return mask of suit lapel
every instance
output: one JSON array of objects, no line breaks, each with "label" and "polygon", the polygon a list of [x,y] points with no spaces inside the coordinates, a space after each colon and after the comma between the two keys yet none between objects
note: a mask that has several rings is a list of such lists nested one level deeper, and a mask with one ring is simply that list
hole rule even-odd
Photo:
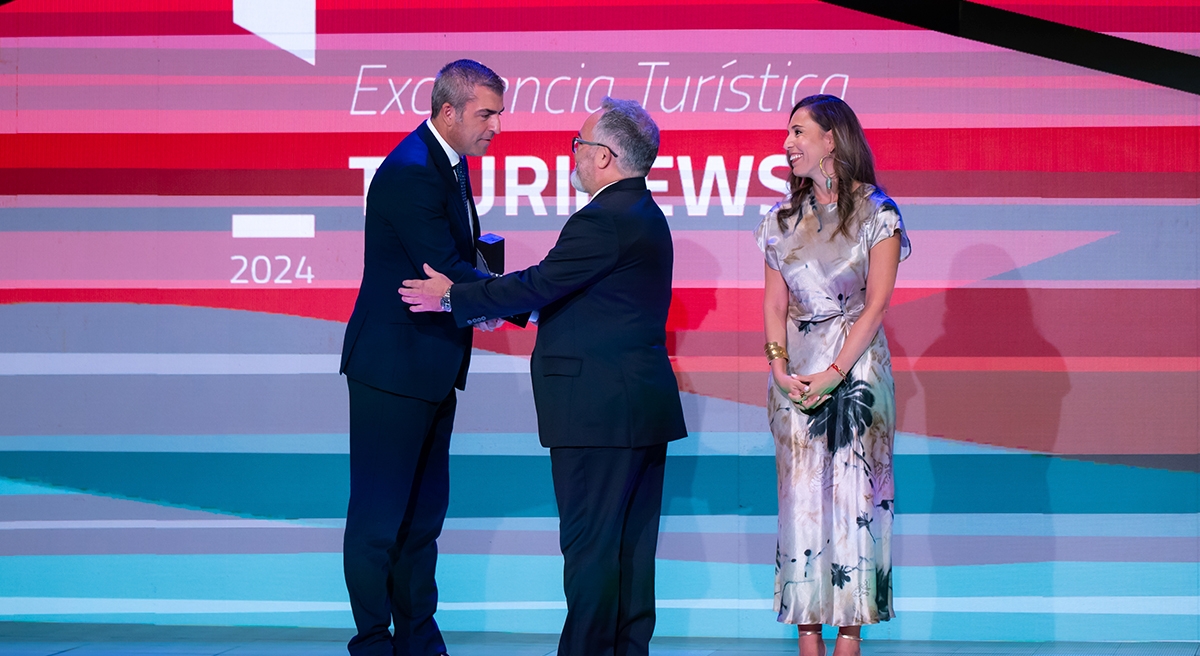
[{"label": "suit lapel", "polygon": [[[443,179],[450,186],[452,199],[449,204],[453,209],[454,215],[458,220],[464,235],[472,235],[471,221],[467,213],[469,208],[463,206],[457,178],[445,152],[426,122],[422,122],[417,129],[429,152],[435,167]],[[472,237],[469,247],[471,254],[471,261],[474,262],[474,241]],[[472,198],[470,211],[474,212],[474,204]],[[479,225],[476,219],[475,226]],[[474,238],[478,237],[477,233]]]}]

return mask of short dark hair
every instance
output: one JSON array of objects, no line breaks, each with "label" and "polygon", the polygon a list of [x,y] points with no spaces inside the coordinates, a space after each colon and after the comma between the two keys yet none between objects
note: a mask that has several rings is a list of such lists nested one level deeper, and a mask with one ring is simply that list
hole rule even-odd
[{"label": "short dark hair", "polygon": [[462,113],[467,103],[475,98],[475,86],[484,86],[502,97],[505,91],[504,81],[496,73],[486,66],[476,61],[468,59],[461,59],[447,64],[438,72],[433,85],[431,100],[431,111],[435,116],[446,103],[450,104],[458,115]]},{"label": "short dark hair", "polygon": [[647,111],[636,100],[627,100],[604,97],[601,107],[604,111],[597,123],[595,131],[597,140],[614,145],[618,148],[616,162],[622,172],[639,176],[648,174],[657,156],[660,142],[659,129]]}]

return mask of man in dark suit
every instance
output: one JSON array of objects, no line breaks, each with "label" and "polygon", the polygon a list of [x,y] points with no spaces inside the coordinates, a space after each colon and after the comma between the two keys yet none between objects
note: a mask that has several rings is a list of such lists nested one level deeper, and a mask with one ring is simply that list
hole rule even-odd
[{"label": "man in dark suit", "polygon": [[347,375],[350,400],[350,496],[344,538],[344,572],[357,631],[347,648],[355,656],[433,656],[447,651],[433,615],[437,605],[435,541],[443,526],[449,498],[449,442],[456,406],[455,388],[463,390],[471,353],[472,327],[460,328],[448,315],[412,314],[395,294],[402,280],[419,275],[422,263],[431,263],[460,284],[489,277],[477,268],[475,241],[480,231],[467,176],[466,156],[482,156],[499,130],[505,84],[493,71],[475,61],[461,60],[446,65],[439,73],[432,88],[432,116],[403,139],[377,169],[367,195],[363,281],[344,339],[341,372]]},{"label": "man in dark suit", "polygon": [[530,363],[540,439],[549,450],[559,515],[568,614],[559,643],[559,655],[646,655],[655,622],[654,563],[661,507],[667,442],[687,436],[678,389],[665,346],[665,329],[671,294],[673,248],[667,221],[648,190],[644,179],[657,155],[659,136],[654,122],[637,102],[606,98],[601,109],[588,118],[573,143],[576,167],[572,174],[573,185],[595,197],[567,220],[554,247],[538,265],[498,278],[475,282],[457,282],[426,266],[430,279],[405,281],[401,295],[417,311],[450,311],[458,326],[538,309],[537,342]]}]

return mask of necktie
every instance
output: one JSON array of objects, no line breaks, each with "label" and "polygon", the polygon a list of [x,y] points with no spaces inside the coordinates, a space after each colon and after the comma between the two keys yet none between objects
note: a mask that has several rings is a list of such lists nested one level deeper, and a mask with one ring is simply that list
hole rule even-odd
[{"label": "necktie", "polygon": [[463,156],[454,168],[459,186],[461,197],[467,214],[468,222],[470,225],[474,234],[474,222],[472,218],[470,209],[471,205],[467,161]]}]

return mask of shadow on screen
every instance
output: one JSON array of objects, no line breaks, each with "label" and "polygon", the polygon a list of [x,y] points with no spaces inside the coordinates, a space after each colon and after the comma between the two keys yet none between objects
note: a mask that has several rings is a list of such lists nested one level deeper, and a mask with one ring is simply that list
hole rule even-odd
[{"label": "shadow on screen", "polygon": [[[1019,278],[1008,278],[1004,287],[967,286],[946,291],[942,334],[923,352],[913,369],[924,396],[926,432],[949,442],[931,442],[927,466],[932,478],[931,495],[925,508],[907,507],[907,512],[928,514],[928,553],[910,555],[935,567],[937,597],[1013,595],[1053,598],[1055,553],[1052,490],[1048,478],[1058,435],[1063,401],[1071,386],[1061,353],[1040,333],[1029,293]],[[968,247],[956,255],[949,270],[951,280],[966,280],[981,259],[994,262],[993,270],[1014,271],[1017,266],[1005,251],[989,243]],[[1029,624],[1029,636],[1054,636],[1054,614],[1031,610],[1012,619]],[[953,613],[937,613],[931,628],[932,635],[955,635],[961,630]],[[981,577],[974,565],[1007,565],[1009,573]]]}]

